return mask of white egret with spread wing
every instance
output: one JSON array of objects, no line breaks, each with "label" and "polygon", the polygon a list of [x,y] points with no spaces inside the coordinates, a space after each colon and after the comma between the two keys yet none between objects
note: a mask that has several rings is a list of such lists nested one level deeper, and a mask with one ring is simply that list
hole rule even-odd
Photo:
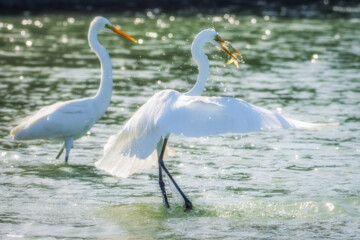
[{"label": "white egret with spread wing", "polygon": [[97,17],[91,22],[88,34],[88,41],[91,49],[95,52],[101,63],[101,80],[100,87],[96,95],[93,97],[63,102],[59,102],[42,108],[37,112],[22,120],[19,125],[12,129],[10,134],[16,140],[39,139],[59,139],[64,141],[64,144],[56,158],[59,158],[65,147],[66,151],[65,161],[67,162],[74,140],[79,138],[85,134],[103,115],[107,109],[111,99],[113,82],[112,77],[112,70],[111,61],[108,53],[104,47],[98,42],[97,35],[100,30],[110,30],[135,42],[136,40],[118,29],[112,26],[110,22],[104,17]]},{"label": "white egret with spread wing", "polygon": [[205,43],[209,42],[225,51],[230,57],[230,63],[238,64],[239,60],[236,56],[241,54],[233,48],[230,43],[225,41],[212,29],[201,31],[196,37],[191,48],[192,55],[199,68],[198,78],[193,88],[188,93],[180,93],[174,90],[164,90],[157,93],[148,100],[128,121],[118,134],[111,136],[104,148],[104,156],[95,163],[97,167],[119,177],[126,177],[136,172],[159,165],[159,183],[164,199],[165,204],[169,207],[164,183],[162,179],[162,171],[163,169],[184,199],[186,209],[192,209],[192,204],[176,183],[166,168],[163,160],[168,139],[170,134],[176,134],[191,137],[197,137],[229,133],[245,133],[263,130],[286,128],[316,128],[316,124],[307,123],[286,118],[278,114],[248,103],[242,100],[229,97],[205,97],[201,96],[210,72],[209,61],[203,50]]}]

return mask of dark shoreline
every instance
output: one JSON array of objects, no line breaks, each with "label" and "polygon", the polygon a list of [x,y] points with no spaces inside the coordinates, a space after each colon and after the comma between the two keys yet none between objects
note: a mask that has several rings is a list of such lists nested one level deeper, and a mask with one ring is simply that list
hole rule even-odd
[{"label": "dark shoreline", "polygon": [[299,17],[313,17],[317,15],[331,14],[335,13],[339,14],[354,15],[359,15],[360,3],[354,0],[349,1],[331,0],[292,0],[294,1],[278,0],[274,1],[268,0],[258,0],[254,1],[240,0],[183,0],[179,1],[173,0],[155,0],[151,1],[143,0],[130,0],[126,1],[106,0],[18,0],[14,1],[10,0],[0,0],[0,13],[3,15],[17,15],[46,14],[69,12],[73,13],[80,12],[85,13],[124,12],[122,13],[143,12],[150,9],[156,9],[160,12],[187,13],[215,13],[232,12],[248,14],[261,15],[267,14],[269,15]]}]

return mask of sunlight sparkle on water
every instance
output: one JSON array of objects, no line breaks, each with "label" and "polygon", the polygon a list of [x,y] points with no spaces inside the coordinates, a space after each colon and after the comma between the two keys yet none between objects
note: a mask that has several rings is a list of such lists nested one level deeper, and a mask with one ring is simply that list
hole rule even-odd
[{"label": "sunlight sparkle on water", "polygon": [[38,20],[37,19],[34,23],[34,25],[40,28],[44,27],[43,26],[42,22]]},{"label": "sunlight sparkle on water", "polygon": [[228,20],[228,21],[230,24],[234,24],[235,23],[235,19],[232,17],[231,16]]},{"label": "sunlight sparkle on water", "polygon": [[23,19],[22,21],[22,25],[31,25],[32,24],[32,20],[30,19]]},{"label": "sunlight sparkle on water", "polygon": [[148,17],[152,19],[155,18],[154,14],[150,11],[148,11],[147,14]]},{"label": "sunlight sparkle on water", "polygon": [[61,39],[61,42],[64,43],[68,43],[68,39],[66,35],[63,35]]},{"label": "sunlight sparkle on water", "polygon": [[7,234],[7,237],[12,238],[24,238],[24,235],[16,234]]},{"label": "sunlight sparkle on water", "polygon": [[167,26],[167,24],[165,23],[160,19],[157,20],[157,25],[161,28],[166,28]]},{"label": "sunlight sparkle on water", "polygon": [[68,19],[67,17],[67,22],[71,24],[74,24],[75,22],[75,18],[71,17],[69,17]]},{"label": "sunlight sparkle on water", "polygon": [[156,38],[157,38],[158,34],[159,33],[153,32],[147,32],[146,35],[147,37]]},{"label": "sunlight sparkle on water", "polygon": [[319,56],[317,55],[319,54],[313,54],[311,61],[313,63],[315,63],[317,60]]},{"label": "sunlight sparkle on water", "polygon": [[134,23],[136,25],[141,24],[139,23],[143,23],[146,21],[142,18],[135,18]]},{"label": "sunlight sparkle on water", "polygon": [[221,22],[222,21],[222,17],[216,16],[214,17],[213,17],[212,21],[215,22]]},{"label": "sunlight sparkle on water", "polygon": [[329,211],[333,211],[335,207],[334,204],[333,204],[329,202],[327,203],[326,204],[327,208],[328,206]]},{"label": "sunlight sparkle on water", "polygon": [[34,44],[33,43],[31,40],[27,40],[26,42],[26,46],[29,47],[30,47]]}]

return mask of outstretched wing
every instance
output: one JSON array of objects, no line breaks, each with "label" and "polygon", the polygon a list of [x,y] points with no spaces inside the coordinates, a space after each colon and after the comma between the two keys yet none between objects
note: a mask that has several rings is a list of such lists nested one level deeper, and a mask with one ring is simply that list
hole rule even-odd
[{"label": "outstretched wing", "polygon": [[104,148],[104,156],[97,162],[95,166],[119,177],[126,177],[134,173],[157,165],[157,160],[156,147],[161,138],[169,134],[181,134],[191,137],[196,137],[228,133],[230,132],[239,133],[255,132],[255,131],[293,127],[298,128],[316,128],[318,125],[285,118],[278,114],[250,104],[242,100],[225,97],[198,97],[182,95],[175,91],[162,91],[154,96],[136,112],[133,116],[119,132],[119,133],[110,137]]},{"label": "outstretched wing", "polygon": [[299,121],[286,118],[278,114],[257,106],[248,103],[242,100],[229,97],[198,97],[182,95],[161,117],[155,124],[164,132],[192,137],[197,137],[221,134],[230,133],[243,133],[254,132],[262,130],[296,128],[315,128],[319,125]]}]

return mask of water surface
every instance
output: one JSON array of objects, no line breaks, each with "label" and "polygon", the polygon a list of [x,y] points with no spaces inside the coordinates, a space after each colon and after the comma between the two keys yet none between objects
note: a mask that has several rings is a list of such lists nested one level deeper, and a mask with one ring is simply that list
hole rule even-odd
[{"label": "water surface", "polygon": [[[300,239],[355,239],[360,237],[360,166],[359,125],[360,83],[359,79],[360,57],[360,18],[290,19],[276,17],[243,15],[196,15],[155,13],[150,12],[122,16],[106,15],[112,23],[144,43],[135,45],[108,32],[100,33],[99,39],[109,52],[113,63],[114,87],[112,101],[106,114],[87,135],[75,142],[68,165],[54,158],[62,144],[43,140],[15,142],[7,135],[18,120],[43,106],[61,101],[91,96],[95,94],[99,85],[99,62],[87,45],[87,31],[92,15],[52,15],[4,17],[0,18],[0,206],[0,238],[33,238],[166,239],[286,239],[293,237]],[[118,131],[137,109],[157,91],[170,88],[184,93],[192,87],[197,76],[197,68],[191,58],[190,47],[192,40],[199,31],[213,26],[223,38],[230,41],[243,54],[245,62],[240,69],[226,65],[226,56],[211,45],[205,46],[211,65],[211,74],[204,96],[233,96],[300,120],[315,122],[340,122],[339,126],[327,128],[320,131],[286,130],[245,134],[231,134],[197,139],[171,135],[170,143],[177,152],[177,156],[167,159],[166,164],[196,208],[190,212],[183,212],[175,193],[171,199],[172,209],[166,209],[162,203],[156,169],[136,174],[126,179],[115,178],[95,168],[94,163],[102,156],[102,148],[110,135]]]}]

